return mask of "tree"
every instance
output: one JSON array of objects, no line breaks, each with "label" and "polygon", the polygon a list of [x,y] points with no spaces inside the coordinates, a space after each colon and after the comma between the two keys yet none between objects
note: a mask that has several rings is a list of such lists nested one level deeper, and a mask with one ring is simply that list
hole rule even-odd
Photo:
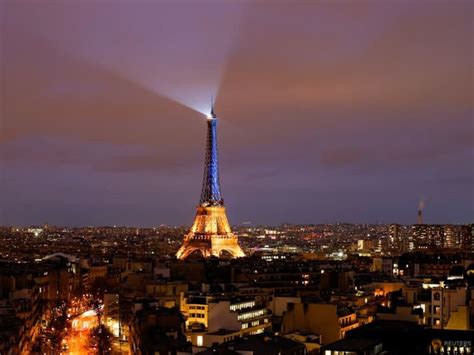
[{"label": "tree", "polygon": [[100,325],[96,327],[91,331],[90,346],[97,348],[99,355],[106,355],[111,354],[112,338],[113,336],[109,330],[104,325],[100,324]]}]

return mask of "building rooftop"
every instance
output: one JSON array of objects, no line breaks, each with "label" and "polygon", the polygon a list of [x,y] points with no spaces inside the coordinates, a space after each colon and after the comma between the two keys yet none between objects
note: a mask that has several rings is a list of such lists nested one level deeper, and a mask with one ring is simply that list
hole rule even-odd
[{"label": "building rooftop", "polygon": [[225,329],[219,329],[219,330],[212,332],[206,334],[211,335],[221,335],[223,336],[231,334],[238,333],[238,331]]},{"label": "building rooftop", "polygon": [[228,348],[224,345],[220,345],[222,346],[213,346],[210,348],[206,350],[196,353],[198,355],[241,355],[240,353]]},{"label": "building rooftop", "polygon": [[234,349],[237,351],[252,351],[254,355],[274,355],[284,353],[291,350],[291,351],[299,349],[305,349],[304,345],[295,341],[280,336],[276,336],[265,334],[260,334],[258,335],[254,335],[242,338],[235,344]]},{"label": "building rooftop", "polygon": [[377,320],[373,322],[352,330],[346,333],[346,339],[371,339],[374,341],[383,343],[383,349],[391,354],[423,354],[434,339],[439,339],[443,341],[463,341],[471,341],[474,337],[474,331],[432,329],[412,322],[402,321],[393,321]]},{"label": "building rooftop", "polygon": [[379,341],[371,339],[357,338],[345,338],[329,344],[324,347],[325,350],[344,351],[363,351],[372,349],[376,346],[383,343]]}]

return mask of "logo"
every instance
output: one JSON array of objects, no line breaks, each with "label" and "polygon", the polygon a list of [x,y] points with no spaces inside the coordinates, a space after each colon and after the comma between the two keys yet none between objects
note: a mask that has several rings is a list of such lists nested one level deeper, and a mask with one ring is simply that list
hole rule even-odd
[{"label": "logo", "polygon": [[443,342],[439,339],[433,339],[431,343],[431,348],[432,346],[433,350],[440,350],[443,345]]}]

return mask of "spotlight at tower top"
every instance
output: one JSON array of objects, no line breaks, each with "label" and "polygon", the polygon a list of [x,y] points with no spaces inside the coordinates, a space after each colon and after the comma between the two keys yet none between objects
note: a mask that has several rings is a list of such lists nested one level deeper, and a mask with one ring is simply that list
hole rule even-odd
[{"label": "spotlight at tower top", "polygon": [[211,109],[209,114],[207,114],[207,119],[210,120],[217,119],[217,117],[214,111],[214,104],[212,100],[211,103]]}]

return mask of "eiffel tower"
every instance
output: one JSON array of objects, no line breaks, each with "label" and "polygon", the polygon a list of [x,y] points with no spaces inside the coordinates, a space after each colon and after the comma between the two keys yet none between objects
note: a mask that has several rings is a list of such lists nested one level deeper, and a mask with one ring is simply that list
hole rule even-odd
[{"label": "eiffel tower", "polygon": [[224,202],[221,196],[219,177],[217,146],[217,117],[212,106],[210,115],[207,118],[207,143],[205,159],[204,174],[201,195],[194,222],[188,233],[184,238],[183,244],[176,254],[178,259],[185,259],[195,253],[201,253],[204,258],[213,256],[220,257],[226,253],[233,258],[246,256],[239,245],[237,236],[233,234],[227,218]]}]

